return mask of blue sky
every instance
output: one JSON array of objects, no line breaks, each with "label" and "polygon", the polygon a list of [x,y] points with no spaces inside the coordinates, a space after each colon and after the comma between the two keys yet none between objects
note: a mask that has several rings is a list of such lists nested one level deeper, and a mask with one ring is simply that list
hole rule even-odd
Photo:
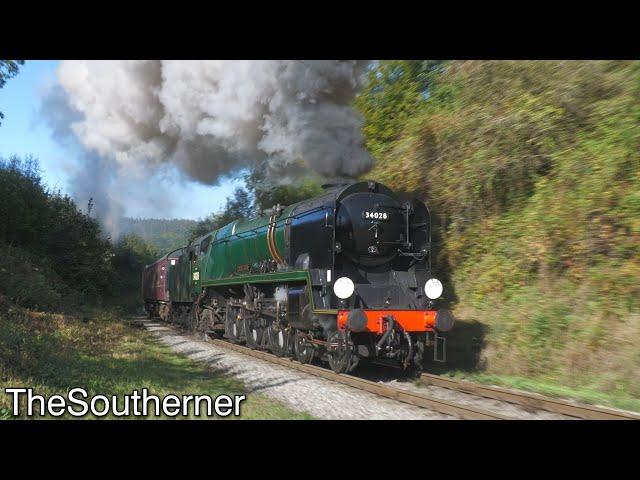
[{"label": "blue sky", "polygon": [[[24,157],[30,154],[39,159],[43,177],[48,186],[72,194],[68,175],[62,167],[65,160],[71,154],[62,148],[52,139],[50,129],[37,118],[42,97],[47,86],[56,83],[55,71],[59,61],[26,61],[17,76],[9,80],[0,91],[0,110],[4,113],[5,117],[0,126],[0,156],[5,157],[14,154]],[[196,219],[204,217],[213,211],[219,210],[224,204],[227,196],[231,194],[236,186],[243,185],[239,180],[222,180],[219,186],[207,186],[191,182],[163,182],[160,186],[172,200],[173,209],[160,216],[167,218],[175,217]],[[126,215],[137,217],[160,217],[153,205],[125,201]],[[141,188],[148,187],[141,184]]]}]

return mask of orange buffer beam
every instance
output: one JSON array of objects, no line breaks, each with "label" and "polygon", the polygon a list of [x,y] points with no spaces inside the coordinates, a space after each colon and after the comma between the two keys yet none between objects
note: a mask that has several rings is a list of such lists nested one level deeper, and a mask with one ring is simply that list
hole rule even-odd
[{"label": "orange buffer beam", "polygon": [[[381,334],[385,332],[387,322],[383,319],[389,316],[393,316],[396,323],[401,325],[402,329],[408,332],[418,332],[433,331],[435,327],[436,317],[437,311],[433,310],[363,310],[367,318],[367,326],[365,331]],[[339,310],[337,320],[339,329],[343,329],[346,325],[350,310]]]}]

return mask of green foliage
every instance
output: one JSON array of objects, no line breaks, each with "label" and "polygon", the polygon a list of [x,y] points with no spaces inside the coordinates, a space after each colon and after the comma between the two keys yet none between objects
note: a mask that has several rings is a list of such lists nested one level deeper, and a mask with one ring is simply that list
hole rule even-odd
[{"label": "green foliage", "polygon": [[129,234],[120,237],[113,248],[112,264],[114,269],[117,273],[117,277],[112,287],[115,293],[114,298],[118,305],[129,311],[135,311],[136,307],[140,304],[140,296],[141,274],[145,266],[152,263],[159,257],[168,252],[162,251],[148,243],[139,236],[134,234]]},{"label": "green foliage", "polygon": [[[243,384],[208,367],[172,353],[167,347],[161,345],[144,331],[131,327],[110,312],[94,311],[80,318],[68,316],[28,312],[14,306],[8,306],[0,301],[0,389],[12,387],[30,387],[41,395],[67,394],[70,385],[84,387],[90,395],[130,395],[133,390],[148,388],[150,393],[163,397],[170,394],[179,395],[198,393],[215,397],[222,394],[246,394],[248,399],[242,404],[241,419],[287,419],[310,418],[308,414],[295,412],[280,403],[254,392],[247,393],[247,389]],[[12,418],[12,399],[10,395],[0,395],[0,418]],[[60,418],[71,419],[71,415],[66,414]],[[26,401],[20,409],[25,413]],[[127,418],[109,416],[101,418]]]},{"label": "green foliage", "polygon": [[368,72],[368,82],[356,100],[356,105],[365,120],[364,131],[368,147],[375,156],[383,155],[392,142],[402,134],[405,124],[419,109],[423,107],[436,85],[438,75],[445,67],[445,62],[439,61],[407,60],[383,61]]},{"label": "green foliage", "polygon": [[[13,78],[18,74],[20,66],[24,65],[24,60],[0,60],[0,88],[4,87],[7,80]],[[3,113],[0,110],[0,119],[1,121],[4,117]]]},{"label": "green foliage", "polygon": [[113,264],[119,271],[141,272],[142,268],[147,265],[154,262],[160,254],[157,248],[144,241],[140,236],[133,234],[129,234],[120,237],[114,247]]},{"label": "green foliage", "polygon": [[38,257],[42,258],[41,264],[50,266],[64,283],[90,300],[95,300],[110,289],[112,276],[110,242],[102,236],[100,227],[96,220],[78,210],[71,199],[56,192],[49,192],[41,181],[36,160],[29,158],[23,161],[16,157],[12,157],[8,160],[0,159],[0,197],[3,201],[0,205],[0,218],[5,219],[0,224],[0,243],[28,251],[34,258]]},{"label": "green foliage", "polygon": [[127,235],[132,234],[136,235],[154,247],[160,252],[168,252],[186,244],[189,238],[191,230],[196,225],[196,221],[185,219],[154,219],[128,218],[124,217],[120,223],[121,235]]},{"label": "green foliage", "polygon": [[[604,391],[622,383],[627,392],[639,396],[637,372],[640,358],[632,352],[640,347],[640,146],[640,62],[469,61],[448,63],[434,73],[428,97],[416,100],[422,80],[404,62],[399,81],[392,76],[399,62],[383,62],[370,75],[371,83],[356,103],[364,112],[367,140],[379,157],[376,166],[366,177],[378,179],[395,189],[414,193],[427,200],[435,217],[438,263],[452,284],[450,296],[460,317],[481,322],[488,327],[480,365],[490,373],[544,377],[576,386],[600,379],[599,387]],[[373,114],[377,104],[384,106],[386,115]]]},{"label": "green foliage", "polygon": [[4,87],[7,80],[13,78],[18,74],[20,66],[24,65],[24,60],[0,60],[0,88]]},{"label": "green foliage", "polygon": [[0,216],[0,259],[2,263],[0,274],[0,293],[15,303],[32,308],[62,311],[99,303],[106,300],[124,303],[127,308],[134,309],[137,302],[142,267],[153,260],[158,252],[140,238],[132,235],[124,236],[115,247],[103,234],[97,221],[78,209],[71,198],[48,190],[42,182],[36,160],[30,157],[24,160],[13,157],[7,160],[0,158]]},{"label": "green foliage", "polygon": [[8,243],[26,244],[33,245],[38,233],[42,231],[41,225],[45,221],[48,210],[48,194],[41,180],[38,163],[32,156],[23,160],[14,156],[6,160],[0,157],[0,192],[2,196],[2,202],[0,202],[0,216],[3,220],[0,224],[0,239]]},{"label": "green foliage", "polygon": [[68,286],[60,277],[47,259],[39,255],[35,255],[18,247],[12,247],[0,242],[0,298],[3,297],[12,302],[33,309],[58,311],[71,308],[76,308],[80,303],[81,297],[79,293]]}]

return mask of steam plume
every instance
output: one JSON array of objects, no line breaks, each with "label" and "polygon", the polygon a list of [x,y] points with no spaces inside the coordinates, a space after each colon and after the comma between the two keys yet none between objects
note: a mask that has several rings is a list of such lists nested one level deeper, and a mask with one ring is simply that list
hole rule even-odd
[{"label": "steam plume", "polygon": [[372,159],[363,146],[360,118],[350,105],[357,91],[366,61],[62,61],[57,73],[59,85],[45,101],[43,110],[58,138],[72,136],[87,154],[88,168],[99,166],[101,174],[79,175],[77,189],[114,190],[104,184],[144,179],[169,167],[176,167],[186,178],[205,184],[215,184],[223,176],[265,161],[269,172],[277,172],[277,177],[299,173],[301,166],[324,176],[354,177],[371,169]]},{"label": "steam plume", "polygon": [[214,183],[222,175],[265,158],[275,165],[303,160],[312,169],[322,175],[355,176],[371,168],[371,158],[363,147],[359,118],[349,105],[357,90],[359,77],[365,63],[352,61],[106,61],[88,62],[62,62],[58,73],[60,84],[67,94],[70,106],[84,117],[71,127],[85,148],[115,161],[121,175],[141,175],[150,166],[172,161],[191,178],[204,183]]}]

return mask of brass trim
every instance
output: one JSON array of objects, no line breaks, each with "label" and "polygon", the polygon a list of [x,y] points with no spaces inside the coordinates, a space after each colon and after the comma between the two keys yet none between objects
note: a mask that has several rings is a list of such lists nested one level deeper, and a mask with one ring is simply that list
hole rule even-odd
[{"label": "brass trim", "polygon": [[285,263],[284,259],[283,259],[278,250],[276,242],[276,225],[274,221],[273,227],[271,231],[271,242],[274,254],[276,258],[276,262],[284,265]]},{"label": "brass trim", "polygon": [[273,216],[269,217],[269,222],[266,237],[267,245],[269,252],[270,255],[273,261],[278,262],[278,261],[274,253],[274,252],[271,241],[271,234],[273,227],[273,221],[272,223]]}]

